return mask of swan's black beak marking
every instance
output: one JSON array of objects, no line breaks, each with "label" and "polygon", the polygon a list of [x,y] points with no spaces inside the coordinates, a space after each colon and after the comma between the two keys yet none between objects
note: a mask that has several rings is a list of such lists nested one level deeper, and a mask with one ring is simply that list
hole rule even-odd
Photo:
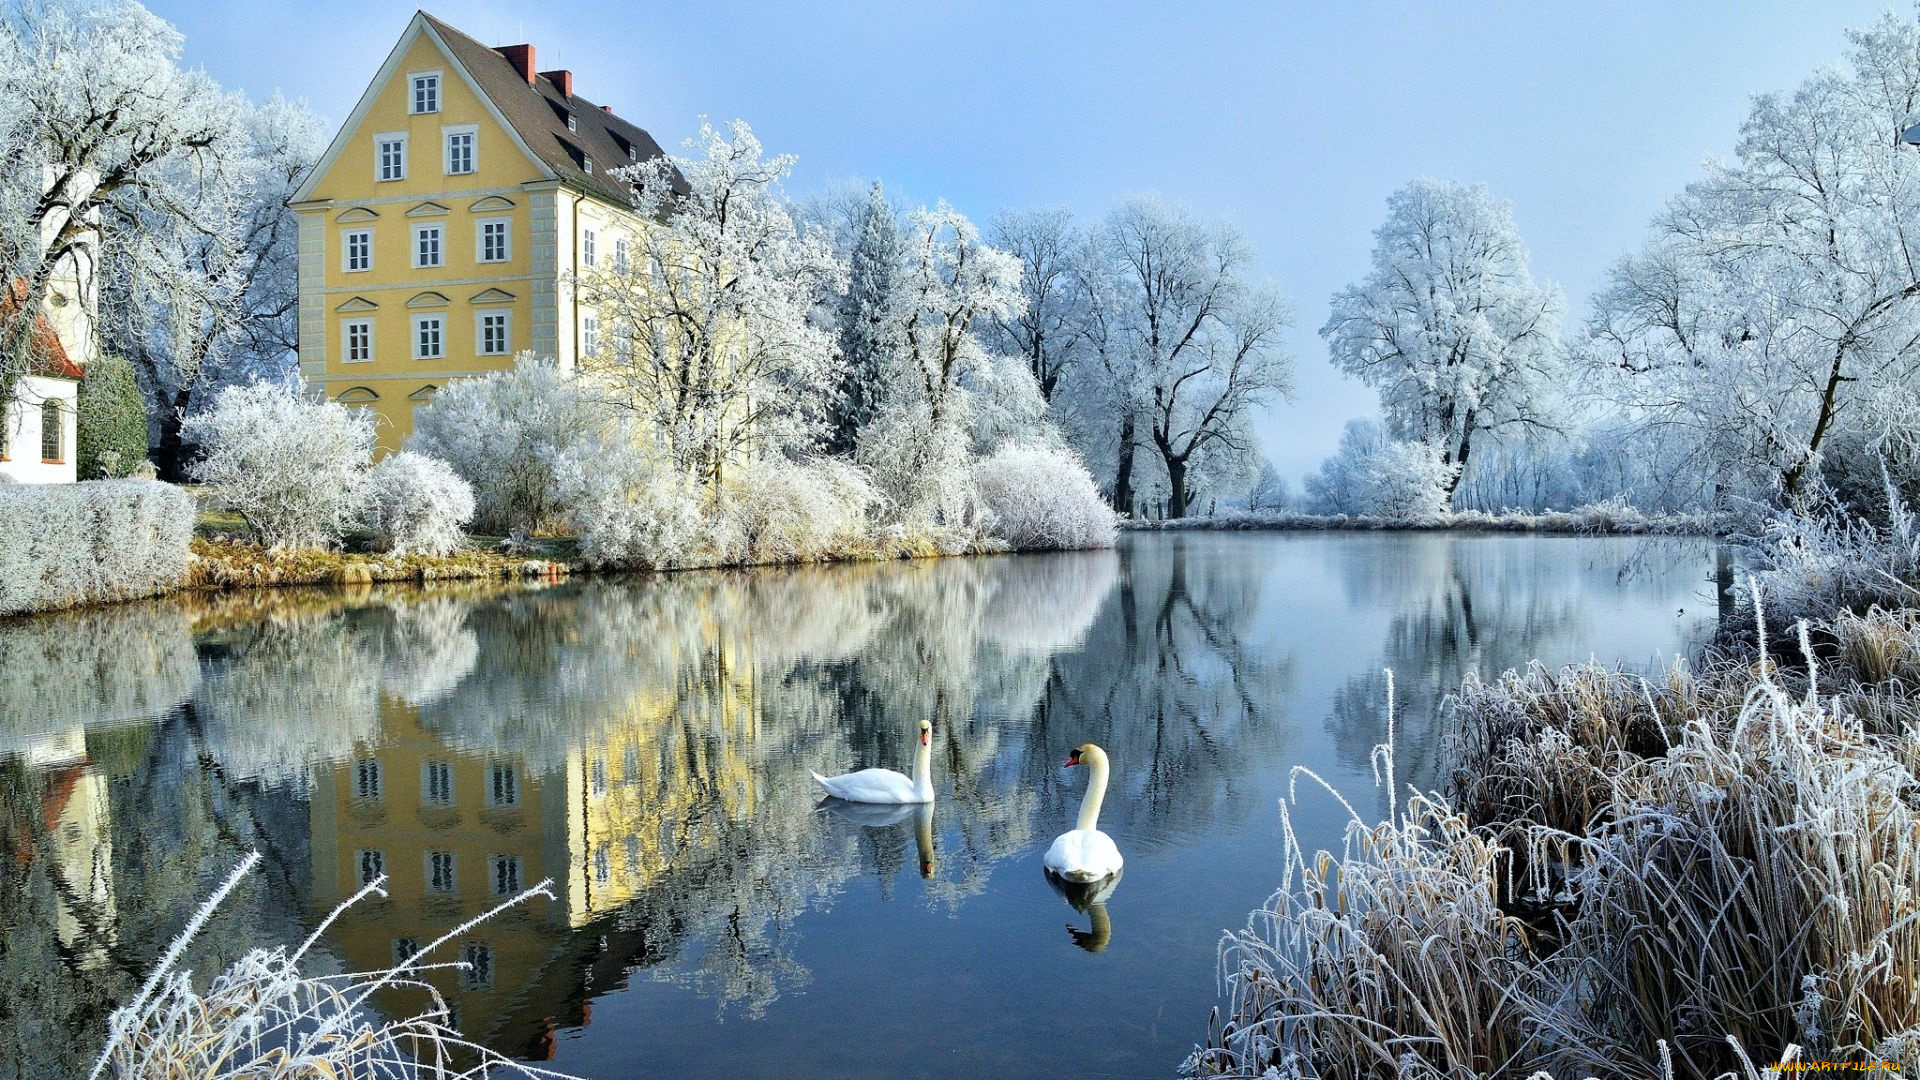
[{"label": "swan's black beak marking", "polygon": [[1069,757],[1062,767],[1069,768],[1079,765],[1081,758],[1080,750],[1076,749],[1071,752]]}]

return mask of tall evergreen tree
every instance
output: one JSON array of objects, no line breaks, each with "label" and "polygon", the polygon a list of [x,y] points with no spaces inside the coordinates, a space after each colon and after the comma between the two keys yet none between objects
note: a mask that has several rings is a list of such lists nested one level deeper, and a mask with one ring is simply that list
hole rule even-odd
[{"label": "tall evergreen tree", "polygon": [[855,242],[850,257],[850,285],[840,304],[837,328],[843,363],[828,409],[827,452],[838,455],[852,454],[860,431],[876,416],[885,383],[883,367],[888,348],[888,332],[884,321],[901,257],[901,239],[894,209],[884,196],[881,183],[875,182],[860,217]]}]

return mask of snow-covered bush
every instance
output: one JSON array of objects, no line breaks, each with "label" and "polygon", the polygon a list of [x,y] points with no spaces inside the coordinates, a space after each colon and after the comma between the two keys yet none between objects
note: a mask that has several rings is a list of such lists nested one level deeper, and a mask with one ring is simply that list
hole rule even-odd
[{"label": "snow-covered bush", "polygon": [[372,497],[367,523],[376,531],[385,550],[397,553],[452,554],[465,540],[464,527],[475,515],[475,499],[472,487],[440,459],[409,451],[390,456],[372,470]]},{"label": "snow-covered bush", "polygon": [[1457,467],[1441,462],[1439,451],[1429,443],[1391,439],[1376,421],[1356,420],[1348,422],[1337,450],[1305,483],[1314,510],[1319,513],[1359,515],[1402,520],[1425,520],[1446,514],[1450,508],[1449,486]]},{"label": "snow-covered bush", "polygon": [[375,438],[373,413],[306,396],[303,385],[256,381],[222,390],[210,410],[184,422],[185,437],[203,447],[204,457],[192,467],[196,478],[213,487],[223,502],[242,517],[259,542],[275,549],[333,546],[365,507],[370,491],[369,466]]},{"label": "snow-covered bush", "polygon": [[780,456],[747,465],[736,488],[728,493],[726,511],[731,533],[739,536],[748,558],[757,562],[811,561],[829,557],[861,539],[867,533],[870,512],[880,504],[879,496],[861,468],[829,457],[798,464]]},{"label": "snow-covered bush", "polygon": [[977,527],[980,514],[972,473],[973,459],[966,432],[954,423],[944,423],[936,430],[926,406],[891,402],[862,432],[855,456],[884,501],[883,516],[891,522],[915,526],[938,526],[971,532]]},{"label": "snow-covered bush", "polygon": [[988,531],[1016,549],[1076,549],[1112,546],[1117,532],[1117,520],[1079,456],[1068,447],[1025,442],[1006,447],[978,462],[973,471],[974,483],[989,519]]},{"label": "snow-covered bush", "polygon": [[554,524],[561,511],[555,488],[555,470],[563,457],[601,439],[605,412],[578,380],[567,378],[551,364],[521,353],[514,370],[450,382],[419,415],[408,448],[443,460],[472,486],[476,504],[475,530],[521,537]]},{"label": "snow-covered bush", "polygon": [[163,591],[179,583],[190,560],[189,546],[196,514],[192,498],[175,486],[149,481],[121,480],[52,485],[17,484],[0,486],[0,615],[130,599]]},{"label": "snow-covered bush", "polygon": [[552,492],[555,509],[564,511],[578,529],[580,557],[590,565],[665,569],[715,561],[714,549],[734,546],[717,534],[703,513],[699,494],[679,472],[658,462],[642,447],[630,425],[616,424],[604,430],[605,437],[573,448],[555,460]]}]

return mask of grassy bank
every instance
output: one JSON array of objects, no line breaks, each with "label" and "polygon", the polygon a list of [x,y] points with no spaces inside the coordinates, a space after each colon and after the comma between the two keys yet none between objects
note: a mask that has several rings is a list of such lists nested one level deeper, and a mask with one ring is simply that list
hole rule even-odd
[{"label": "grassy bank", "polygon": [[1571,511],[1535,513],[1466,511],[1425,518],[1389,518],[1359,515],[1322,515],[1288,512],[1234,512],[1212,516],[1159,520],[1130,520],[1122,523],[1122,530],[1201,530],[1240,531],[1244,530],[1477,531],[1582,535],[1717,535],[1722,529],[1710,515],[1648,514],[1622,504],[1600,504]]},{"label": "grassy bank", "polygon": [[[1396,791],[1386,751],[1389,819],[1371,824],[1355,814],[1340,852],[1305,851],[1286,827],[1277,891],[1221,949],[1229,1005],[1185,1066],[1188,1076],[1374,1078],[1753,1076],[1773,1061],[1920,1064],[1920,613],[1904,608],[1914,594],[1902,531],[1793,527],[1797,537],[1757,573],[1743,619],[1764,632],[1729,633],[1708,653],[1647,679],[1590,666],[1513,672],[1486,684],[1470,679],[1452,702],[1444,790],[1426,794]],[[1766,597],[1778,594],[1795,621],[1768,619]],[[1820,554],[1799,546],[1816,542],[1846,546]]]}]

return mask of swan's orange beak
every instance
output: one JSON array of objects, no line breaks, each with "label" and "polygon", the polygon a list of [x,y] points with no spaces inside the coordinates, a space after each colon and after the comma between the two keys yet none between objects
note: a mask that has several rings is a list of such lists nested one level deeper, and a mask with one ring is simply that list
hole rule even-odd
[{"label": "swan's orange beak", "polygon": [[1079,765],[1081,760],[1080,750],[1076,749],[1071,752],[1069,757],[1063,765],[1064,768],[1070,768]]},{"label": "swan's orange beak", "polygon": [[920,737],[920,742],[922,746],[930,745],[930,732],[926,730],[922,730]]}]

